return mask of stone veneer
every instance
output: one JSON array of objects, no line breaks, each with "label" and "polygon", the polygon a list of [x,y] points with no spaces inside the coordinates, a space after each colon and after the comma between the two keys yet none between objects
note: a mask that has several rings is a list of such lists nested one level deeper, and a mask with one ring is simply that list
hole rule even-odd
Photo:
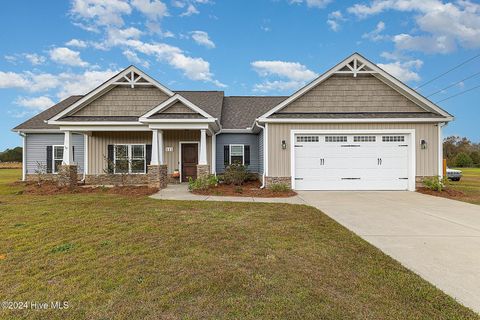
[{"label": "stone veneer", "polygon": [[77,165],[61,165],[59,168],[58,172],[57,183],[60,187],[76,187],[77,185]]},{"label": "stone veneer", "polygon": [[273,184],[278,184],[280,183],[288,185],[291,189],[291,177],[265,177],[265,185],[267,188],[271,186]]},{"label": "stone veneer", "polygon": [[204,177],[210,175],[210,166],[208,165],[197,165],[197,178],[199,178]]},{"label": "stone veneer", "polygon": [[168,179],[167,169],[167,165],[148,165],[148,174],[147,172],[148,180],[148,185],[149,187],[162,189],[167,187]]},{"label": "stone veneer", "polygon": [[85,184],[96,185],[145,185],[148,183],[147,174],[129,174],[125,175],[117,174],[101,174],[99,175],[86,175],[85,180]]}]

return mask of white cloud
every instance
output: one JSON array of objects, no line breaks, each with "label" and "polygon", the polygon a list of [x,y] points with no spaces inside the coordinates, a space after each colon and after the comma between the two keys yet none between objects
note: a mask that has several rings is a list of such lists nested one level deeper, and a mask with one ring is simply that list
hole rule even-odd
[{"label": "white cloud", "polygon": [[329,12],[327,23],[332,31],[336,32],[340,30],[340,23],[346,20],[341,12],[337,10],[330,13]]},{"label": "white cloud", "polygon": [[103,71],[93,70],[89,70],[84,72],[80,74],[64,73],[57,75],[62,82],[61,86],[59,86],[60,91],[56,94],[61,100],[69,96],[74,95],[81,95],[87,93],[107,80],[112,77],[120,71],[108,69]]},{"label": "white cloud", "polygon": [[85,41],[77,39],[72,39],[64,44],[67,46],[81,48],[85,48],[87,47],[87,43]]},{"label": "white cloud", "polygon": [[31,64],[35,65],[39,65],[45,63],[46,59],[44,56],[39,55],[35,53],[27,53],[23,55]]},{"label": "white cloud", "polygon": [[190,16],[195,14],[199,14],[199,12],[197,8],[192,4],[189,4],[187,8],[180,16],[184,17],[185,16]]},{"label": "white cloud", "polygon": [[131,0],[131,5],[141,12],[149,19],[155,21],[167,15],[168,15],[167,7],[162,1],[158,0]]},{"label": "white cloud", "polygon": [[215,44],[214,43],[209,37],[208,33],[203,31],[193,31],[190,33],[193,40],[198,44],[204,46],[208,48],[215,48]]},{"label": "white cloud", "polygon": [[386,37],[380,33],[385,30],[385,24],[383,21],[379,21],[381,22],[378,22],[374,30],[370,31],[372,32],[364,33],[362,36],[362,38],[367,39],[369,39],[373,41],[379,41],[384,39]]},{"label": "white cloud", "polygon": [[120,0],[73,0],[72,5],[71,14],[77,19],[95,21],[96,24],[100,26],[121,26],[124,24],[123,15],[131,13],[131,8],[128,2]]},{"label": "white cloud", "polygon": [[149,68],[150,66],[149,62],[145,60],[140,59],[137,54],[137,53],[131,50],[124,50],[122,53],[129,61],[135,64],[139,64],[146,68]]},{"label": "white cloud", "polygon": [[349,12],[363,18],[389,10],[394,10],[404,12],[412,12],[416,13],[415,20],[421,35],[399,34],[393,38],[398,49],[404,50],[421,51],[429,53],[446,53],[454,51],[458,45],[467,48],[480,48],[480,5],[464,0],[460,0],[454,3],[449,2],[445,3],[440,0],[424,0],[420,1],[412,0],[374,0],[367,4],[356,4],[347,9]]},{"label": "white cloud", "polygon": [[19,97],[13,102],[16,104],[23,107],[37,111],[42,111],[54,105],[54,103],[49,97],[45,96],[40,96],[38,97],[27,98],[25,97]]},{"label": "white cloud", "polygon": [[[296,62],[274,61],[255,61],[250,64],[256,72],[262,77],[267,78],[265,81],[254,86],[254,91],[266,92],[271,91],[288,91],[299,88],[309,81],[318,76],[316,73],[310,70],[305,66]],[[281,80],[271,80],[272,76],[274,78],[281,78]]]},{"label": "white cloud", "polygon": [[418,59],[414,60],[402,61],[396,61],[389,63],[383,64],[379,63],[378,66],[386,71],[403,82],[415,81],[419,81],[421,79],[419,75],[416,70],[420,69],[424,62]]},{"label": "white cloud", "polygon": [[292,4],[298,4],[305,3],[308,7],[317,8],[325,8],[328,4],[332,2],[332,0],[290,0],[289,2]]},{"label": "white cloud", "polygon": [[20,88],[24,89],[29,87],[29,81],[22,75],[17,73],[11,72],[6,72],[0,71],[0,88],[4,89],[9,88]]},{"label": "white cloud", "polygon": [[50,56],[51,60],[57,63],[72,66],[84,67],[88,66],[88,63],[82,60],[78,51],[74,51],[68,48],[64,47],[60,47],[50,50]]}]

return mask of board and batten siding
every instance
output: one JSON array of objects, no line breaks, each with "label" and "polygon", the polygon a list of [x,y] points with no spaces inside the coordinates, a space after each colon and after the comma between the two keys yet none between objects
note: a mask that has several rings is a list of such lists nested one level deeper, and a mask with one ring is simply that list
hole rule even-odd
[{"label": "board and batten siding", "polygon": [[[64,144],[64,133],[28,133],[26,136],[26,174],[35,174],[39,168],[38,163],[42,166],[46,166],[46,162],[47,156],[46,152],[47,146],[60,145]],[[77,173],[83,173],[84,163],[84,135],[78,134],[72,134],[72,143],[74,147],[74,162],[77,166]]]},{"label": "board and batten siding", "polygon": [[263,175],[264,171],[264,130],[261,130],[258,135],[258,150],[259,154],[258,159],[259,163],[258,168],[258,173]]},{"label": "board and batten siding", "polygon": [[[399,129],[415,129],[416,169],[416,176],[420,177],[427,176],[438,176],[438,145],[439,141],[438,132],[438,128],[436,123],[373,123],[369,124],[363,123],[342,123],[313,124],[268,123],[268,177],[291,177],[291,153],[290,136],[291,130],[350,130]],[[420,149],[420,140],[426,140],[427,144],[427,149]],[[287,147],[284,151],[281,147],[281,140],[287,141]]]},{"label": "board and batten siding", "polygon": [[259,173],[259,151],[258,136],[257,134],[241,133],[223,133],[218,135],[217,134],[216,142],[216,173],[223,173],[225,169],[224,158],[224,146],[232,144],[241,144],[250,146],[250,164],[247,169],[251,172]]},{"label": "board and batten siding", "polygon": [[[97,175],[105,173],[105,169],[107,165],[107,149],[109,144],[152,144],[152,132],[146,131],[144,132],[93,132],[88,141],[89,159],[89,170],[88,174]],[[164,143],[164,151],[163,149],[164,160],[167,165],[168,173],[171,174],[174,169],[179,169],[179,141],[200,141],[200,132],[197,130],[169,130],[163,132]],[[211,137],[207,135],[207,161],[211,164]]]},{"label": "board and batten siding", "polygon": [[426,110],[420,107],[403,95],[372,75],[360,74],[355,77],[348,75],[334,75],[318,85],[300,97],[278,112],[279,113],[302,113],[331,112],[337,113],[358,112],[426,112]]}]

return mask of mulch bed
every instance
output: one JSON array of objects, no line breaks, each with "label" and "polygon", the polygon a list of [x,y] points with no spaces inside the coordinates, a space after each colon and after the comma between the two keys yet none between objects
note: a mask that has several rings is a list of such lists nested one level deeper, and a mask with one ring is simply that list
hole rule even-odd
[{"label": "mulch bed", "polygon": [[69,194],[75,194],[82,193],[91,194],[95,193],[106,194],[113,194],[127,196],[147,196],[158,192],[158,188],[150,188],[147,186],[114,186],[110,187],[98,186],[82,186],[80,185],[74,188],[62,187],[57,186],[56,183],[50,182],[43,182],[41,186],[34,182],[27,182],[22,193],[30,195],[46,195]]},{"label": "mulch bed", "polygon": [[296,195],[296,192],[291,190],[284,192],[274,192],[266,188],[260,190],[261,183],[258,181],[249,181],[240,186],[231,185],[223,184],[219,184],[218,186],[210,188],[207,190],[197,190],[192,192],[192,193],[201,195],[218,196],[251,197],[271,198],[280,197],[291,197]]},{"label": "mulch bed", "polygon": [[447,188],[440,192],[438,191],[434,191],[427,188],[421,187],[417,189],[417,192],[429,195],[448,198],[456,200],[464,200],[466,196],[466,194],[461,191]]}]

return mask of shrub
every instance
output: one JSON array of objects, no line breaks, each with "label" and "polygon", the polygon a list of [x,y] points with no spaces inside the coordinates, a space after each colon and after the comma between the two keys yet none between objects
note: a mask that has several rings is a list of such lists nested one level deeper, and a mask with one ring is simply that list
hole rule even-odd
[{"label": "shrub", "polygon": [[190,191],[202,190],[206,190],[217,185],[218,185],[218,180],[216,176],[214,175],[211,175],[207,176],[201,177],[194,180],[190,178],[189,181],[189,186],[188,186]]},{"label": "shrub", "polygon": [[435,176],[437,177],[428,178],[424,178],[422,181],[423,184],[425,188],[429,189],[429,190],[441,192],[442,191],[445,189],[446,182],[445,178],[443,179],[439,178],[441,177]]},{"label": "shrub", "polygon": [[224,180],[226,184],[242,185],[246,180],[248,176],[248,174],[246,166],[239,164],[234,164],[229,165],[226,169],[223,176],[224,176]]},{"label": "shrub", "polygon": [[471,167],[473,166],[473,162],[471,157],[468,154],[464,152],[460,152],[455,158],[455,166],[458,167]]},{"label": "shrub", "polygon": [[273,183],[267,188],[273,192],[285,192],[290,191],[290,186],[284,183]]}]

